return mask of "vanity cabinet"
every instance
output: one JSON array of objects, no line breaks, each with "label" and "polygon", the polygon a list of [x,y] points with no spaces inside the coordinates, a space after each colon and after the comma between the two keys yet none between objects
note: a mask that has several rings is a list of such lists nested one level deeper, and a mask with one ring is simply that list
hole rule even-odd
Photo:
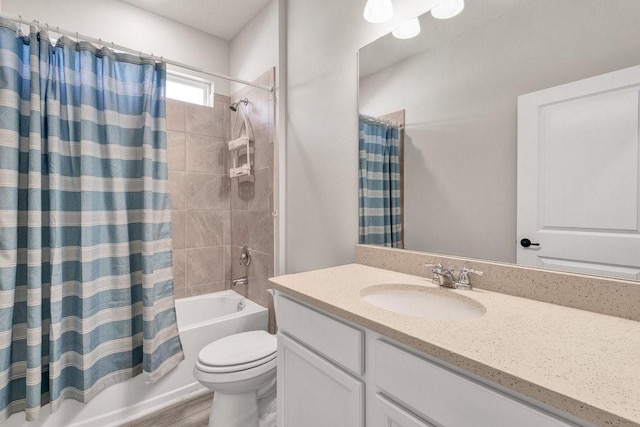
[{"label": "vanity cabinet", "polygon": [[363,348],[364,332],[295,302],[282,295],[276,298],[278,326],[278,365],[277,369],[278,419],[278,427],[365,427],[365,383],[359,377],[363,370]]},{"label": "vanity cabinet", "polygon": [[587,424],[575,424],[508,393],[501,387],[478,381],[457,370],[453,370],[429,356],[405,348],[373,331],[355,327],[340,319],[276,292],[275,298],[276,316],[278,323],[278,427],[364,427],[514,427],[568,427]]}]

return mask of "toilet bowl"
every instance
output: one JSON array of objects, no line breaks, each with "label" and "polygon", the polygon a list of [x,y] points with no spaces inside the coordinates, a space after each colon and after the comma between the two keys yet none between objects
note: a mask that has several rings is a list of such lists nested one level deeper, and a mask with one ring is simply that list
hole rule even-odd
[{"label": "toilet bowl", "polygon": [[259,408],[258,403],[259,399],[275,391],[277,355],[277,338],[263,330],[240,333],[223,338],[204,347],[200,352],[194,368],[194,377],[206,387],[214,391],[213,403],[209,423],[209,427],[258,427]]}]

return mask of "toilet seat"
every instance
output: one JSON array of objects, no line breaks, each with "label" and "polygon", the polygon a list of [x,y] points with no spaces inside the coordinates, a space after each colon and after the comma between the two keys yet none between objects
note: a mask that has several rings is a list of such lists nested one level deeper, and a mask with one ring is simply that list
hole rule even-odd
[{"label": "toilet seat", "polygon": [[198,359],[196,363],[197,368],[203,372],[212,373],[227,373],[243,371],[263,365],[273,360],[277,357],[277,342],[276,337],[262,330],[258,330],[232,335],[218,340],[206,346],[199,352]]},{"label": "toilet seat", "polygon": [[243,371],[249,369],[258,367],[267,363],[272,360],[276,359],[277,355],[278,354],[274,353],[267,357],[251,362],[242,364],[238,364],[226,366],[213,366],[203,363],[199,360],[195,363],[199,370],[209,373],[227,373]]}]

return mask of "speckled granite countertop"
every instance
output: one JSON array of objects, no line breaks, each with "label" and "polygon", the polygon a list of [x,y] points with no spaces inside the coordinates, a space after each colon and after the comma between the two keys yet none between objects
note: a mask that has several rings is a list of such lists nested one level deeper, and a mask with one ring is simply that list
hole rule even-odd
[{"label": "speckled granite countertop", "polygon": [[486,313],[481,317],[471,320],[439,321],[400,315],[370,305],[360,298],[361,290],[371,285],[386,284],[411,284],[435,287],[430,279],[357,264],[342,266],[270,278],[274,288],[335,315],[377,332],[411,347],[594,424],[606,426],[640,426],[640,322],[628,320],[479,289],[469,291],[449,290],[474,299],[486,307]]}]

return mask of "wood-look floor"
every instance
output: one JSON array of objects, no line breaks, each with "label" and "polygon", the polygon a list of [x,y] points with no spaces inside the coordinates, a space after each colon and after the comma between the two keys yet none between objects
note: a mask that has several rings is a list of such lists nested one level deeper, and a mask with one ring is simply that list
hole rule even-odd
[{"label": "wood-look floor", "polygon": [[212,392],[189,401],[170,406],[158,412],[122,425],[122,427],[207,427],[213,398]]}]

